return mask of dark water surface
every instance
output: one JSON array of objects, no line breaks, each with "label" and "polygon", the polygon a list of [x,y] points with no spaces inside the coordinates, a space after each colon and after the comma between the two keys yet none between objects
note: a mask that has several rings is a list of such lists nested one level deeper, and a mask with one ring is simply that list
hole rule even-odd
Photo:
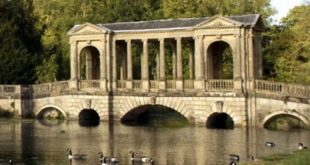
[{"label": "dark water surface", "polygon": [[[100,151],[107,155],[113,155],[119,158],[123,165],[130,165],[129,156],[128,152],[131,150],[154,158],[157,165],[202,165],[213,164],[224,165],[229,163],[228,154],[233,153],[241,155],[241,161],[248,161],[247,155],[251,154],[258,157],[276,153],[289,153],[295,150],[298,142],[303,142],[305,145],[310,146],[310,131],[271,131],[264,129],[254,129],[238,128],[227,130],[208,129],[203,127],[188,126],[179,128],[160,128],[137,126],[127,126],[118,122],[111,124],[101,121],[97,127],[84,127],[80,126],[78,121],[66,121],[52,124],[38,121],[39,120],[0,120],[0,164],[3,164],[10,159],[29,165],[69,165],[66,149],[70,146],[73,153],[83,153],[89,155],[85,161],[72,161],[71,165],[93,165],[100,164],[97,153]],[[271,149],[264,146],[264,141],[272,141],[276,143],[276,147]]]}]

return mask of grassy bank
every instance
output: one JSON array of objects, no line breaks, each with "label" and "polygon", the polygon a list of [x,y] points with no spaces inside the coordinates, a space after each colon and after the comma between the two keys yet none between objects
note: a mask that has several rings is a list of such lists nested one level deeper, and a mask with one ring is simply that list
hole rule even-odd
[{"label": "grassy bank", "polygon": [[295,151],[294,153],[290,154],[282,154],[272,155],[267,157],[261,158],[263,159],[256,161],[252,161],[245,164],[248,165],[309,165],[310,163],[310,150],[308,149],[309,150]]}]

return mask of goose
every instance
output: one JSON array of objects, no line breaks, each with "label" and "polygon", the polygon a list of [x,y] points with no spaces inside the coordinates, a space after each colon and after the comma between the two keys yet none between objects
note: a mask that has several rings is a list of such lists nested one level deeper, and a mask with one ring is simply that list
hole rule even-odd
[{"label": "goose", "polygon": [[239,162],[240,158],[240,156],[236,154],[229,154],[230,158],[231,161],[234,162]]},{"label": "goose", "polygon": [[230,165],[237,165],[237,163],[233,161],[228,164]]},{"label": "goose", "polygon": [[276,144],[272,142],[268,141],[266,143],[265,141],[265,146],[268,147],[272,148],[276,146]]},{"label": "goose", "polygon": [[130,158],[132,162],[136,162],[149,163],[154,164],[154,160],[152,158],[144,156],[135,157],[135,153],[132,151],[128,152],[131,154],[131,158]]},{"label": "goose", "polygon": [[99,160],[100,160],[102,165],[118,165],[119,161],[117,158],[113,157],[108,157],[104,156],[102,152],[98,152],[99,156],[100,154]]},{"label": "goose", "polygon": [[68,159],[76,159],[77,160],[86,159],[87,155],[83,154],[72,154],[72,152],[70,148],[67,149],[67,150],[69,154],[68,157]]},{"label": "goose", "polygon": [[298,143],[298,150],[308,149],[308,147],[304,146],[303,143]]}]

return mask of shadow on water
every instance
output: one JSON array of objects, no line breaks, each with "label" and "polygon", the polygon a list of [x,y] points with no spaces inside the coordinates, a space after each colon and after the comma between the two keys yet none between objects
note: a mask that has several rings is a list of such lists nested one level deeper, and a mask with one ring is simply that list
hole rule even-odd
[{"label": "shadow on water", "polygon": [[151,127],[162,128],[160,127],[167,128],[174,128],[185,127],[190,125],[189,121],[181,114],[178,112],[170,108],[162,106],[156,105],[148,105],[146,106],[142,106],[134,109],[127,113],[121,120],[122,123],[126,125],[133,126],[142,126]]},{"label": "shadow on water", "polygon": [[79,114],[79,125],[83,127],[94,127],[98,126],[100,122],[100,118],[98,114],[95,110],[91,109],[83,109]]}]

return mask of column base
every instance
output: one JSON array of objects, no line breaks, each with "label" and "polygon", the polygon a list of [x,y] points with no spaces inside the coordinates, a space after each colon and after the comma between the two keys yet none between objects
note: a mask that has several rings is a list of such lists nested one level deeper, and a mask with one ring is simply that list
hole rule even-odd
[{"label": "column base", "polygon": [[150,88],[149,84],[149,81],[147,80],[142,80],[142,89],[144,92],[149,91],[149,86]]},{"label": "column base", "polygon": [[180,91],[183,91],[183,80],[176,80],[176,89]]},{"label": "column base", "polygon": [[205,80],[194,80],[194,89],[202,90],[205,91]]},{"label": "column base", "polygon": [[240,79],[235,79],[234,82],[234,90],[239,93],[240,92],[242,92],[242,80]]},{"label": "column base", "polygon": [[162,80],[158,81],[158,89],[164,91],[162,90],[166,90],[166,82]]},{"label": "column base", "polygon": [[78,81],[76,80],[70,80],[69,83],[69,89],[74,90],[78,90]]},{"label": "column base", "polygon": [[132,80],[127,80],[126,85],[126,89],[133,89],[133,84]]},{"label": "column base", "polygon": [[116,90],[117,88],[117,80],[114,80],[112,83],[112,90]]},{"label": "column base", "polygon": [[107,91],[107,82],[104,78],[104,80],[100,80],[100,89],[105,92]]}]

